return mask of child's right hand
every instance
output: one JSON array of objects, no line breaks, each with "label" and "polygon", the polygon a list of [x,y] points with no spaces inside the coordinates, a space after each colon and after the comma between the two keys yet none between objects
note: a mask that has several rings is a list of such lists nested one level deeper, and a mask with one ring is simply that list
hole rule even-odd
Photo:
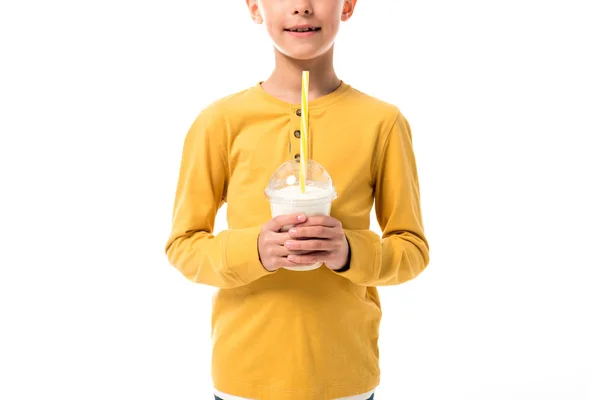
[{"label": "child's right hand", "polygon": [[282,228],[302,223],[306,221],[306,216],[301,213],[296,214],[282,215],[274,218],[269,221],[263,226],[259,235],[258,242],[259,258],[265,269],[269,271],[274,271],[283,267],[293,267],[298,265],[289,261],[287,256],[294,253],[287,249],[283,244],[291,238],[287,232],[281,232]]}]

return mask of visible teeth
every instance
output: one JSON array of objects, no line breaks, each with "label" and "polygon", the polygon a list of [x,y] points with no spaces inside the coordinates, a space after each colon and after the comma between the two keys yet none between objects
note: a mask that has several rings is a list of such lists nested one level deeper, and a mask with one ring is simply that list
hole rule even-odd
[{"label": "visible teeth", "polygon": [[314,31],[317,29],[315,28],[299,28],[295,29],[289,29],[292,31],[297,32],[301,32]]}]

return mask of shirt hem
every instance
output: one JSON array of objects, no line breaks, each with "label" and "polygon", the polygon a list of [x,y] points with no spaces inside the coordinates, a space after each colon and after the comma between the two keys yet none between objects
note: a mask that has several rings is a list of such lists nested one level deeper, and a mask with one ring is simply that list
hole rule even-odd
[{"label": "shirt hem", "polygon": [[259,385],[247,382],[242,382],[226,380],[214,382],[214,388],[220,392],[247,399],[264,400],[330,400],[343,398],[372,391],[379,385],[381,376],[377,375],[366,379],[361,382],[343,383],[318,389],[290,389],[276,388],[264,385]]}]

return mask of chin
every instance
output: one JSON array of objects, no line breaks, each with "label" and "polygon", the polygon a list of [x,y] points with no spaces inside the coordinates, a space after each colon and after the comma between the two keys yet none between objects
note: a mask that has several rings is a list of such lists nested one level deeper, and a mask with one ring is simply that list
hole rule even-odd
[{"label": "chin", "polygon": [[329,48],[325,48],[313,50],[307,50],[303,51],[298,49],[287,49],[282,47],[276,46],[277,50],[286,56],[298,60],[310,60],[318,57],[324,54],[328,51],[331,46]]}]

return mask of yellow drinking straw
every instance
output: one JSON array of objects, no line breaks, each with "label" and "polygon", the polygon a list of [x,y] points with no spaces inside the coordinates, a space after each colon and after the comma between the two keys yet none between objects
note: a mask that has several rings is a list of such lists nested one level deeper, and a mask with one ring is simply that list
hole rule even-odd
[{"label": "yellow drinking straw", "polygon": [[305,193],[306,178],[307,172],[307,152],[308,142],[307,138],[308,130],[308,98],[309,76],[309,71],[303,71],[302,76],[302,84],[301,121],[300,165],[300,184],[301,192]]}]

